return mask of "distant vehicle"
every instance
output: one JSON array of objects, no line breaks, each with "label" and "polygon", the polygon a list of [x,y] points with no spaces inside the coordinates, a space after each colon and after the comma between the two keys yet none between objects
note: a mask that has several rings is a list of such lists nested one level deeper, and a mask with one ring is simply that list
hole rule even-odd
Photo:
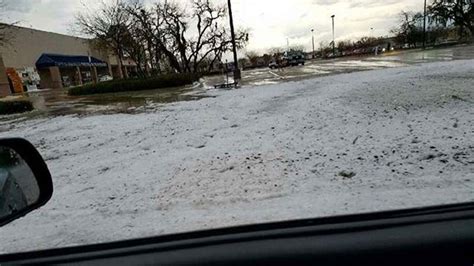
[{"label": "distant vehicle", "polygon": [[284,53],[283,60],[287,63],[284,65],[288,66],[292,66],[305,65],[305,54],[301,51],[300,51],[291,50]]},{"label": "distant vehicle", "polygon": [[274,69],[278,68],[278,63],[277,65],[276,61],[271,61],[273,62],[270,62],[268,66],[270,69]]},{"label": "distant vehicle", "polygon": [[113,80],[113,79],[114,78],[109,75],[104,75],[99,78],[99,82],[103,82]]},{"label": "distant vehicle", "polygon": [[373,47],[371,50],[371,54],[375,54],[376,55],[384,53],[386,50],[386,49],[379,46],[375,46],[377,47]]}]

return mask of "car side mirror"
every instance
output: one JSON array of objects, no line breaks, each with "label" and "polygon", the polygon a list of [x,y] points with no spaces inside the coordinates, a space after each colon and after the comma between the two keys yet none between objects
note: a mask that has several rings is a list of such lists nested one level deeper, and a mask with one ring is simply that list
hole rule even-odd
[{"label": "car side mirror", "polygon": [[0,139],[0,227],[27,214],[32,211],[46,204],[52,196],[53,188],[51,176],[46,164],[41,156],[34,146],[26,140],[16,138],[14,139]]}]

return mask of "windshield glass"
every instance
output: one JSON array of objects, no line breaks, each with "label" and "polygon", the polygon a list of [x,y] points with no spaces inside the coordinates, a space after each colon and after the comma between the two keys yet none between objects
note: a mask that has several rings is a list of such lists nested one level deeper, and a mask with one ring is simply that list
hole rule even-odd
[{"label": "windshield glass", "polygon": [[0,229],[1,240],[0,253],[5,253],[98,243],[233,226],[467,202],[474,200],[474,20],[472,0],[448,1],[424,0],[381,1],[361,0],[352,1],[148,0],[63,1],[0,0],[0,137],[22,137],[33,143],[45,160],[53,177],[54,195],[47,205]]}]

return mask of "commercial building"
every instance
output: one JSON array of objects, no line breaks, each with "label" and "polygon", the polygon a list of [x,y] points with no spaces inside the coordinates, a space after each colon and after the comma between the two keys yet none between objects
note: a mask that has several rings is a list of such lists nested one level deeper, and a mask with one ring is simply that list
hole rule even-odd
[{"label": "commercial building", "polygon": [[98,81],[100,77],[106,75],[116,78],[128,77],[130,73],[136,72],[136,65],[132,60],[124,59],[120,69],[117,57],[110,52],[99,49],[94,45],[93,40],[60,34],[16,26],[9,26],[6,30],[7,36],[6,43],[0,47],[0,97],[13,93],[47,88],[56,89],[79,85],[89,82]]}]

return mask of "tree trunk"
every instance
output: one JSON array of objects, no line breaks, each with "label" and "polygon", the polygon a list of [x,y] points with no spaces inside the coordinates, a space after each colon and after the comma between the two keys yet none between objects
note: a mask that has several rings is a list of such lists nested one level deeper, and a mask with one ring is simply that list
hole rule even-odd
[{"label": "tree trunk", "polygon": [[469,25],[471,26],[467,26],[468,29],[470,33],[471,40],[474,40],[474,25]]},{"label": "tree trunk", "polygon": [[123,71],[123,62],[120,51],[117,48],[117,60],[118,58],[117,66],[119,79],[123,79],[124,78]]},{"label": "tree trunk", "polygon": [[166,47],[165,48],[163,44],[161,44],[160,47],[164,55],[168,60],[170,64],[170,66],[180,73],[183,73],[183,70],[179,62],[173,53],[167,50]]}]

